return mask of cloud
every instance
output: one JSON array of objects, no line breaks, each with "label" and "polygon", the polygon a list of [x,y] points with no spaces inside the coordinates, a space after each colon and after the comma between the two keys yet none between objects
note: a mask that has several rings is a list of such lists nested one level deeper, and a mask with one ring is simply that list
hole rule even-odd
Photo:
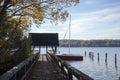
[{"label": "cloud", "polygon": [[[111,7],[99,10],[94,11],[89,13],[85,13],[73,14],[72,17],[73,17],[72,22],[72,33],[74,33],[74,34],[73,38],[76,35],[80,34],[79,36],[84,35],[84,36],[88,36],[88,35],[92,37],[90,38],[106,38],[111,37],[117,33],[118,33],[118,30],[120,30],[118,25],[120,25],[120,6],[115,6],[117,7]],[[117,28],[116,30],[115,28],[115,24]],[[112,35],[108,35],[111,33],[112,33]],[[78,39],[78,35],[77,37]]]},{"label": "cloud", "polygon": [[102,10],[98,10],[93,12],[87,13],[77,14],[73,14],[73,17],[75,17],[75,19],[71,21],[74,21],[72,22],[77,24],[81,24],[85,23],[83,24],[88,23],[93,24],[98,23],[111,22],[109,21],[119,20],[120,18],[120,6],[116,7],[108,8]]}]

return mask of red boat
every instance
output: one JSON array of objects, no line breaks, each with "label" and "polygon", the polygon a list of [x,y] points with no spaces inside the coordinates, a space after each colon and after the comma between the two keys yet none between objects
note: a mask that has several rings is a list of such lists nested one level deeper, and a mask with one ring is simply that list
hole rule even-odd
[{"label": "red boat", "polygon": [[83,56],[77,55],[64,54],[62,55],[57,55],[57,57],[61,58],[63,60],[83,60]]}]

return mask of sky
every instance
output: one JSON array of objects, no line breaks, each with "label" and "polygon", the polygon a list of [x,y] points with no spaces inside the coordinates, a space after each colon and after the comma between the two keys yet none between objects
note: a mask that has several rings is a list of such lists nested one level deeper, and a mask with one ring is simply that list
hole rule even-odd
[{"label": "sky", "polygon": [[[120,39],[120,0],[80,0],[80,3],[78,5],[67,8],[67,10],[71,16],[71,39],[87,40],[106,39]],[[63,37],[64,37],[66,32],[69,28],[69,17],[66,22],[63,24],[64,23],[60,23],[57,25],[56,26],[51,24],[52,23],[47,22],[43,24],[38,28],[34,26],[33,25],[30,32],[35,33],[58,33],[59,35],[59,39],[63,39]],[[64,38],[66,39],[68,39],[69,34],[66,34],[68,35]]]}]

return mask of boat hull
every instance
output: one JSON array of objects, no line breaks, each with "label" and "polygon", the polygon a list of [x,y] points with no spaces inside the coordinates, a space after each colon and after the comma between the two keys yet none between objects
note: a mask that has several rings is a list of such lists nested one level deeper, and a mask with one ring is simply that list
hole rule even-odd
[{"label": "boat hull", "polygon": [[83,56],[79,56],[69,55],[57,55],[57,57],[61,58],[63,60],[83,60]]}]

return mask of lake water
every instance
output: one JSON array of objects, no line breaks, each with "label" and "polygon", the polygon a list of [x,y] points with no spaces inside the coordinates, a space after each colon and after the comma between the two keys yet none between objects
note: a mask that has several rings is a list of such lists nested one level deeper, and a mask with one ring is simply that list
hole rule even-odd
[{"label": "lake water", "polygon": [[[78,48],[74,47],[76,48],[71,48],[70,50],[71,54],[79,54],[83,56],[84,56],[84,60],[82,61],[68,61],[68,63],[76,68],[82,72],[88,75],[94,79],[95,80],[119,80],[120,76],[120,47],[76,47]],[[62,48],[58,48],[58,52],[59,51],[67,53],[69,49],[64,47],[60,47]],[[94,53],[94,57],[91,58],[89,55],[89,52],[93,52]],[[105,56],[106,52],[108,54],[107,61],[105,61]],[[115,61],[115,54],[117,54],[117,60],[115,64]],[[98,55],[97,55],[99,52],[99,61],[98,59]],[[85,50],[86,52],[86,57],[85,54]]]}]

